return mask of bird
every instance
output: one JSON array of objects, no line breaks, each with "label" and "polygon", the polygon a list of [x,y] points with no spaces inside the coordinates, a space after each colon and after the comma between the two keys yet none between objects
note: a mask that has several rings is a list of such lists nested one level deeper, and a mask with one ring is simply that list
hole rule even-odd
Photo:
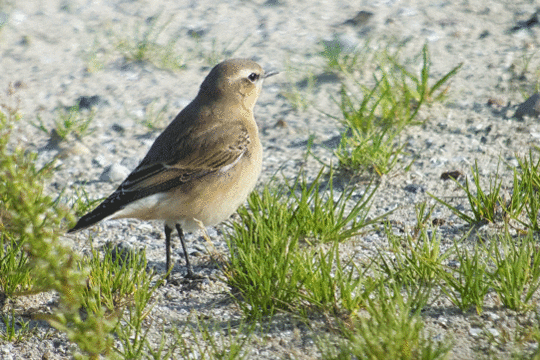
[{"label": "bird", "polygon": [[184,232],[192,232],[199,229],[201,221],[204,226],[214,226],[229,218],[246,199],[254,188],[261,172],[263,151],[253,113],[254,107],[262,89],[263,80],[279,72],[265,72],[259,64],[249,59],[228,59],[213,67],[202,83],[194,100],[183,109],[156,139],[144,158],[111,195],[93,210],[80,218],[76,225],[67,232],[72,233],[89,227],[103,220],[126,218],[137,218],[143,220],[164,220],[167,280],[171,270],[171,233],[176,228],[183,249],[187,271],[186,279],[196,278],[186,249]]}]

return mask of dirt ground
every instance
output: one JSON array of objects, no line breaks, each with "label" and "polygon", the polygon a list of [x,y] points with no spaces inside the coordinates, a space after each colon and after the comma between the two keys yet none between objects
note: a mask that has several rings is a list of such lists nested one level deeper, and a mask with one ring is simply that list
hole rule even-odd
[{"label": "dirt ground", "polygon": [[[334,80],[318,82],[304,93],[308,108],[297,110],[282,94],[294,83],[323,72],[324,60],[320,55],[323,41],[337,41],[346,49],[353,49],[369,39],[373,49],[392,43],[403,43],[403,56],[418,54],[426,42],[430,47],[433,77],[438,78],[460,63],[464,66],[452,81],[446,102],[422,110],[423,126],[408,130],[405,150],[416,159],[409,172],[401,171],[384,177],[372,210],[375,215],[398,207],[390,219],[404,227],[415,224],[414,204],[429,199],[428,192],[443,197],[457,196],[456,186],[439,178],[444,171],[458,170],[468,175],[476,159],[482,176],[494,174],[500,161],[517,166],[516,154],[526,154],[531,146],[539,145],[540,127],[536,117],[513,118],[516,106],[531,95],[538,77],[540,27],[534,17],[537,10],[533,1],[454,1],[406,0],[362,1],[345,0],[189,1],[103,1],[99,0],[27,1],[0,0],[0,101],[12,102],[19,98],[24,119],[17,124],[16,142],[37,153],[42,164],[60,154],[62,165],[47,188],[51,193],[81,183],[92,197],[106,197],[139,162],[159,133],[140,123],[162,112],[161,128],[195,96],[214,59],[233,57],[251,57],[268,70],[278,70],[282,74],[268,79],[255,110],[264,149],[263,173],[259,184],[264,184],[279,170],[292,177],[302,164],[316,172],[319,163],[312,159],[304,161],[309,136],[314,136],[314,152],[327,161],[332,156],[330,145],[336,142],[342,128],[324,113],[340,116],[335,101],[340,85]],[[507,342],[495,348],[474,329],[495,329],[494,334],[514,331],[528,320],[490,300],[483,315],[464,314],[447,302],[436,303],[422,314],[433,336],[451,334],[455,343],[450,359],[508,357],[514,349]],[[210,279],[194,290],[168,284],[159,289],[152,316],[165,326],[184,323],[195,312],[224,322],[242,316],[228,297],[217,270],[208,266],[205,241],[197,234],[187,236],[196,269],[207,273]],[[161,222],[110,221],[65,239],[78,248],[88,248],[88,233],[92,233],[96,245],[109,241],[126,243],[134,247],[145,247],[151,264],[161,271],[165,269],[164,244]],[[320,356],[306,329],[285,316],[278,316],[267,334],[248,358],[259,359],[312,359]],[[118,44],[139,38],[153,18],[163,29],[156,42],[165,44],[174,38],[174,49],[184,67],[177,71],[162,69],[149,62],[127,61]],[[58,108],[77,105],[82,97],[96,103],[91,135],[60,145],[51,144],[49,135],[32,125],[41,122],[46,129],[53,128]],[[14,344],[0,342],[0,359],[61,359],[70,357],[70,346],[63,336],[53,332],[50,336]],[[463,232],[464,223],[439,205],[432,216],[447,219],[446,227],[440,231],[448,244]],[[369,257],[384,239],[372,235],[354,242]],[[220,227],[208,230],[218,251],[227,252]],[[51,299],[45,295],[21,301],[20,307],[39,307]],[[349,21],[360,11],[373,13],[356,23]],[[504,168],[505,186],[511,185],[511,171]],[[181,246],[175,244],[174,257],[181,260]],[[178,264],[173,271],[178,278],[185,269]],[[455,201],[468,206],[464,198]]]}]

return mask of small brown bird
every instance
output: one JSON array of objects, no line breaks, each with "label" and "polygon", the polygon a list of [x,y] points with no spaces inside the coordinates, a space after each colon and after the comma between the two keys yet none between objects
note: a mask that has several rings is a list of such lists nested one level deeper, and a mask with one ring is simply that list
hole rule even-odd
[{"label": "small brown bird", "polygon": [[183,249],[186,262],[188,279],[194,277],[184,239],[184,230],[190,232],[198,229],[198,221],[207,226],[213,226],[228,218],[245,200],[254,187],[261,172],[262,160],[262,148],[258,134],[258,128],[253,115],[253,109],[262,88],[263,80],[277,72],[266,73],[257,63],[247,59],[231,59],[216,65],[204,80],[195,99],[183,109],[156,140],[142,161],[114,192],[95,209],[81,218],[69,232],[77,231],[88,227],[104,219],[135,218],[146,220],[165,220],[165,229],[167,270],[171,268],[170,249],[171,230],[176,227]]}]

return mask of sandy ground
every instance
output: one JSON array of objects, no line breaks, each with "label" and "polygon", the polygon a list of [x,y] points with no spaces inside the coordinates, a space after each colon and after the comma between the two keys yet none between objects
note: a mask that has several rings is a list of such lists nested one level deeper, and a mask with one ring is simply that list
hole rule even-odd
[{"label": "sandy ground", "polygon": [[[255,110],[265,154],[261,185],[280,169],[290,177],[303,165],[308,136],[315,136],[315,152],[324,159],[332,158],[328,147],[341,134],[339,125],[323,113],[340,114],[332,98],[338,94],[338,82],[320,82],[304,94],[311,105],[304,111],[295,110],[283,95],[290,83],[322,72],[321,42],[337,38],[343,45],[353,48],[370,38],[373,49],[394,42],[405,42],[404,54],[418,54],[427,41],[432,55],[432,75],[437,78],[463,61],[463,68],[452,82],[447,102],[422,110],[426,125],[409,130],[406,139],[408,156],[418,158],[409,171],[385,176],[373,207],[374,215],[398,207],[391,220],[405,227],[414,224],[414,204],[428,199],[427,192],[443,196],[457,196],[456,185],[439,180],[443,171],[458,170],[467,174],[476,159],[483,177],[494,173],[500,160],[516,165],[515,154],[525,154],[532,145],[537,145],[540,129],[536,118],[514,119],[512,106],[525,100],[516,85],[529,86],[529,95],[536,78],[539,25],[510,32],[511,28],[531,18],[536,10],[534,1],[347,1],[301,1],[287,0],[249,1],[16,1],[0,1],[0,100],[9,102],[18,97],[25,119],[18,124],[17,143],[39,153],[42,163],[60,154],[62,166],[47,189],[52,192],[86,182],[86,189],[93,198],[107,196],[144,155],[159,132],[151,132],[139,122],[165,107],[163,125],[194,97],[204,76],[209,72],[212,58],[249,57],[259,62],[266,70],[280,70],[283,74],[268,79]],[[208,266],[204,241],[198,236],[188,236],[197,271],[207,272],[210,279],[195,290],[169,285],[159,289],[153,316],[165,325],[183,324],[194,311],[224,322],[241,315],[228,298],[215,270]],[[490,302],[483,317],[463,313],[446,303],[435,304],[423,314],[427,325],[436,335],[452,334],[455,344],[450,359],[488,358],[492,352],[505,359],[512,351],[511,343],[494,348],[470,328],[517,329],[519,316]],[[138,35],[149,18],[158,14],[160,26],[169,21],[157,41],[163,43],[176,38],[175,50],[186,67],[179,71],[162,70],[149,63],[127,62],[115,44]],[[164,243],[161,224],[129,220],[107,222],[90,230],[96,244],[123,241],[134,247],[146,247],[151,264],[160,270],[164,270]],[[75,105],[81,96],[99,96],[91,135],[62,146],[49,146],[49,136],[30,124],[40,118],[46,128],[52,128],[57,108]],[[248,358],[267,359],[288,358],[309,359],[318,357],[317,350],[303,327],[284,317],[277,317],[266,337]],[[29,340],[18,344],[0,343],[0,359],[58,359],[70,356],[69,346],[62,336],[53,333],[48,340]],[[442,207],[437,207],[433,216],[447,219],[447,226],[441,230],[447,245],[462,233],[464,224]],[[371,235],[354,243],[369,257],[384,239]],[[361,10],[374,13],[364,25],[343,24]],[[76,247],[87,248],[88,231],[69,237]],[[226,251],[219,228],[209,230],[218,251]],[[315,171],[318,163],[309,159],[307,167]],[[178,278],[185,269],[178,264],[174,270]],[[177,260],[181,255],[179,243],[174,249]],[[455,203],[467,206],[464,198],[457,198]],[[113,164],[114,172],[106,171]]]}]

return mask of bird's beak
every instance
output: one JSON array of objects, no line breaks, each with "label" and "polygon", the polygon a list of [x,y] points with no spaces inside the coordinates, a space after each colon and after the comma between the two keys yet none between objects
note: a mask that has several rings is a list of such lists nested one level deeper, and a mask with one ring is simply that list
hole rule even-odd
[{"label": "bird's beak", "polygon": [[263,78],[265,78],[265,79],[271,76],[279,74],[279,72],[277,71],[270,71],[272,72],[265,73]]}]

